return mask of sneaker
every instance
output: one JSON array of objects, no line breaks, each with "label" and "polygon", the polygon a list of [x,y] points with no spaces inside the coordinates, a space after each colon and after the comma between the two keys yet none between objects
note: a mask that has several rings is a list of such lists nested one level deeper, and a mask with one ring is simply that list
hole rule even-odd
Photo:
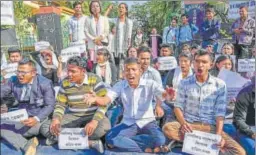
[{"label": "sneaker", "polygon": [[32,142],[31,143],[27,150],[26,149],[25,155],[36,155],[36,149],[39,143],[37,138],[35,137],[31,139]]},{"label": "sneaker", "polygon": [[90,140],[91,144],[90,147],[96,149],[99,153],[103,153],[104,152],[104,148],[102,143],[101,140]]},{"label": "sneaker", "polygon": [[45,144],[46,142],[46,145],[50,146],[56,143],[57,143],[57,141],[53,139],[49,138],[47,138]]}]

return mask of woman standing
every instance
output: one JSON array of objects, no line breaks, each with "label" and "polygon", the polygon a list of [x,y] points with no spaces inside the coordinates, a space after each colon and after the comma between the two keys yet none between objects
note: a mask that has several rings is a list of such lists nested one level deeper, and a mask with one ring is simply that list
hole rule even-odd
[{"label": "woman standing", "polygon": [[92,16],[87,17],[85,21],[85,35],[87,36],[88,40],[88,47],[90,60],[96,63],[96,52],[98,49],[108,45],[108,41],[107,37],[109,33],[109,23],[107,18],[101,15],[101,6],[99,1],[91,1],[89,7],[91,15]]},{"label": "woman standing", "polygon": [[[116,27],[116,31],[115,46],[114,52],[115,60],[116,64],[120,64],[120,60],[123,60],[126,56],[126,52],[131,45],[132,30],[133,24],[132,20],[128,18],[128,5],[125,3],[120,3],[118,6],[118,11],[119,17],[115,19],[110,19],[110,23],[111,22],[115,23]],[[109,16],[108,15],[113,8],[113,7],[112,3],[108,8],[105,14],[105,16]]]}]

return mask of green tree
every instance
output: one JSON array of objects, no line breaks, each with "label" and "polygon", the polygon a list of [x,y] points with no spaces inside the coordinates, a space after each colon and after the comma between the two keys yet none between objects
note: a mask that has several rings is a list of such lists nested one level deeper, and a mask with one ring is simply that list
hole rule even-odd
[{"label": "green tree", "polygon": [[164,27],[169,24],[170,19],[174,16],[176,16],[180,14],[181,10],[181,2],[179,1],[165,1],[151,0],[153,1],[149,1],[142,4],[138,4],[138,3],[132,6],[132,8],[130,12],[131,17],[136,21],[134,28],[138,27],[142,28],[144,32],[149,33],[153,27],[157,28],[159,34],[161,34]]}]

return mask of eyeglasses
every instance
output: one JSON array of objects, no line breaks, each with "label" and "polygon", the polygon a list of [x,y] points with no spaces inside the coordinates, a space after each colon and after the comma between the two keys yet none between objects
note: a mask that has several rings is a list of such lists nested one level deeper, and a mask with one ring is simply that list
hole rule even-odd
[{"label": "eyeglasses", "polygon": [[27,71],[18,71],[17,69],[16,74],[17,75],[22,75],[23,76],[27,74],[32,72],[34,70],[30,71],[25,72]]}]

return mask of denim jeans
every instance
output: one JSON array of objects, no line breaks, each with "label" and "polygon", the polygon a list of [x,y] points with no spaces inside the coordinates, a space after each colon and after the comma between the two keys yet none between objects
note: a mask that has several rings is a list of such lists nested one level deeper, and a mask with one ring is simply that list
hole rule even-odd
[{"label": "denim jeans", "polygon": [[238,133],[238,141],[240,144],[245,150],[247,155],[255,155],[255,140],[250,137],[247,136],[240,133]]},{"label": "denim jeans", "polygon": [[112,145],[114,148],[110,150],[121,152],[143,152],[147,148],[153,148],[161,146],[165,144],[166,139],[161,130],[157,125],[155,121],[149,123],[145,126],[143,128],[139,128],[137,124],[133,124],[129,126],[125,124],[121,124],[113,128],[107,133],[106,138],[106,144]]}]

